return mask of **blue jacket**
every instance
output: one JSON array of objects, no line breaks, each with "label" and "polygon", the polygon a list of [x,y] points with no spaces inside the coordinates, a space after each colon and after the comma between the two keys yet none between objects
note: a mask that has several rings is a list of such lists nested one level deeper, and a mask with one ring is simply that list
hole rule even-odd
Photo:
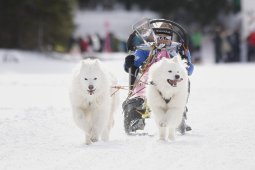
[{"label": "blue jacket", "polygon": [[[147,59],[149,55],[149,51],[145,50],[141,50],[139,49],[135,51],[134,55],[135,57],[134,62],[134,66],[138,68],[142,65],[143,65],[146,60]],[[194,66],[191,61],[191,56],[189,50],[186,55],[187,57],[188,65],[187,72],[188,70],[188,75],[191,75],[193,73],[194,67]]]}]

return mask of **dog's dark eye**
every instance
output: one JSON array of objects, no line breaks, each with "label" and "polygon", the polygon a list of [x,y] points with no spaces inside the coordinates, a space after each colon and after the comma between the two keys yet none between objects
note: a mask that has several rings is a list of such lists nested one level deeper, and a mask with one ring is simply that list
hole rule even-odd
[{"label": "dog's dark eye", "polygon": [[170,73],[172,73],[172,70],[167,71]]},{"label": "dog's dark eye", "polygon": [[97,78],[94,78],[94,80],[97,80]]},{"label": "dog's dark eye", "polygon": [[89,80],[86,78],[84,78],[84,80]]}]

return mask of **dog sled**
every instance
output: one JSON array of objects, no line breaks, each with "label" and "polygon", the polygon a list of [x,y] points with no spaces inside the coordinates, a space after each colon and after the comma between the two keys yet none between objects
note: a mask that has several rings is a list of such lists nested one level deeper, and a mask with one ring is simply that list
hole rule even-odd
[{"label": "dog sled", "polygon": [[[136,97],[137,94],[143,90],[149,84],[144,79],[146,73],[153,62],[162,55],[159,51],[163,48],[162,44],[158,44],[156,34],[156,28],[160,29],[160,25],[165,24],[171,25],[173,27],[171,29],[173,36],[171,37],[174,42],[178,42],[178,44],[181,44],[178,52],[181,57],[185,57],[184,54],[184,50],[188,49],[188,36],[186,30],[182,26],[177,23],[170,20],[162,19],[142,19],[142,20],[133,25],[133,32],[130,36],[127,42],[127,46],[129,51],[129,56],[134,57],[134,52],[138,49],[145,50],[149,51],[149,55],[145,62],[141,67],[137,68],[133,66],[128,68],[129,78],[129,92],[127,97],[122,106],[124,113],[124,126],[125,132],[129,135],[135,134],[137,130],[144,130],[145,124],[145,119],[150,118],[150,111],[146,103],[146,98]],[[183,135],[186,130],[191,130],[186,126],[185,122],[186,116],[186,111],[183,115],[183,120],[181,124],[178,129]],[[137,90],[137,86],[143,84],[141,88]],[[171,50],[170,48],[166,50]]]}]

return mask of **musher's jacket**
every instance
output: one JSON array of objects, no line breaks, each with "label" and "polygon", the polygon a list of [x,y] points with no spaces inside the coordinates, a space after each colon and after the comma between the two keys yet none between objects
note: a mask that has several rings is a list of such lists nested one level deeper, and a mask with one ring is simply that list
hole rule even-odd
[{"label": "musher's jacket", "polygon": [[[134,66],[138,68],[143,65],[146,61],[147,57],[148,59],[149,53],[151,51],[147,50],[137,49],[134,54],[135,58],[134,61]],[[180,52],[181,44],[182,43],[172,42],[171,45],[166,48],[171,58],[175,56]],[[188,75],[191,75],[193,71],[194,67],[191,60],[191,56],[189,50],[187,50],[185,54],[181,54],[181,56],[184,56],[187,61],[188,66],[187,71],[188,71]]]}]

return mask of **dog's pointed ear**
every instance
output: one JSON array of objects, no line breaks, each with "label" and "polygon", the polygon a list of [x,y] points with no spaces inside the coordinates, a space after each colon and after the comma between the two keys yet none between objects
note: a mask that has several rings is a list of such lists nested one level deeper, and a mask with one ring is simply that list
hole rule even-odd
[{"label": "dog's pointed ear", "polygon": [[96,59],[94,61],[96,62],[94,62],[97,67],[101,67],[101,65],[100,60]]},{"label": "dog's pointed ear", "polygon": [[80,67],[82,67],[86,64],[86,60],[81,60],[80,63]]},{"label": "dog's pointed ear", "polygon": [[81,60],[75,67],[73,70],[73,73],[75,76],[76,77],[82,73],[84,68],[86,67],[85,64],[86,66],[86,61],[85,60]]},{"label": "dog's pointed ear", "polygon": [[177,63],[180,62],[181,58],[180,59],[180,55],[177,55],[173,57],[173,61]]},{"label": "dog's pointed ear", "polygon": [[94,58],[93,63],[95,67],[96,68],[100,70],[102,70],[103,67],[104,69],[104,67],[100,60],[99,59],[95,59]]},{"label": "dog's pointed ear", "polygon": [[86,67],[86,61],[85,60],[81,60],[78,67],[79,67],[79,74],[83,72],[83,71]]},{"label": "dog's pointed ear", "polygon": [[165,61],[168,59],[165,57],[163,57],[162,60]]},{"label": "dog's pointed ear", "polygon": [[168,59],[164,57],[160,60],[164,61],[161,63],[167,62]]}]

